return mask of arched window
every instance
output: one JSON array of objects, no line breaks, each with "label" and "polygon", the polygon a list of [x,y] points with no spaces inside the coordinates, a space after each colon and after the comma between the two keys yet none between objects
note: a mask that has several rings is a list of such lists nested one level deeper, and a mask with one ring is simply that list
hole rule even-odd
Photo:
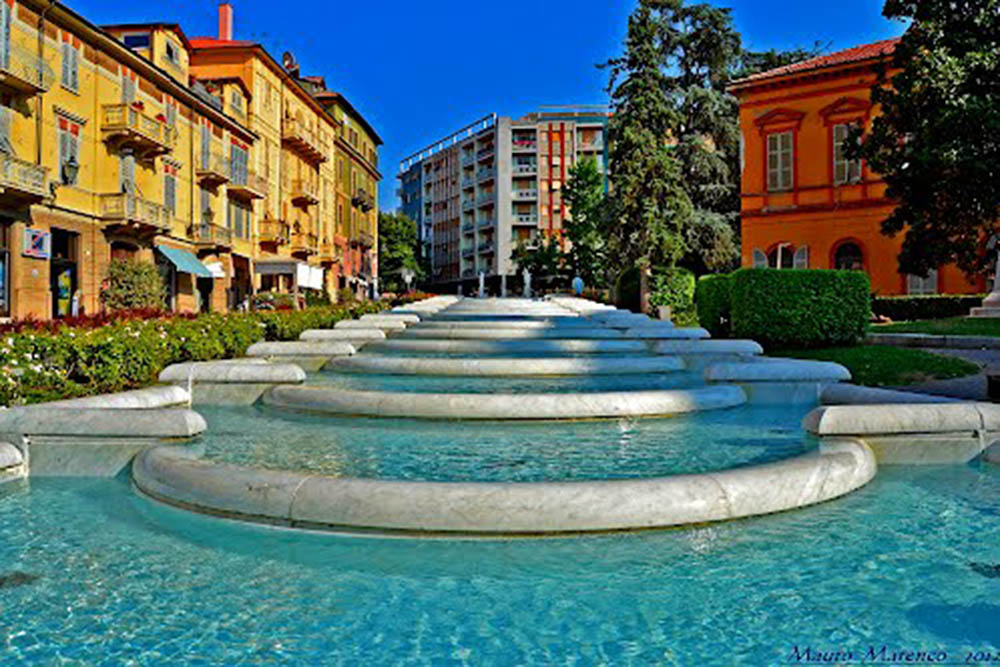
[{"label": "arched window", "polygon": [[846,242],[837,246],[834,255],[833,268],[840,270],[863,270],[863,254],[860,246],[853,242]]},{"label": "arched window", "polygon": [[784,244],[779,244],[772,249],[767,255],[767,264],[769,268],[793,269],[793,261],[795,252],[791,244],[786,243]]}]

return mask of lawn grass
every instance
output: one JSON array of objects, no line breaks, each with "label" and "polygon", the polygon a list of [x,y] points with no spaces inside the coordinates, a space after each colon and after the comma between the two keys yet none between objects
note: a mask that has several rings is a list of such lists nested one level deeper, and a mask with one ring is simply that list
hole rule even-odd
[{"label": "lawn grass", "polygon": [[905,386],[929,380],[956,378],[976,373],[980,370],[978,365],[962,359],[912,349],[873,345],[866,346],[795,350],[770,351],[768,355],[837,362],[849,369],[856,384],[868,386]]},{"label": "lawn grass", "polygon": [[957,317],[953,318],[934,320],[921,320],[909,322],[901,322],[883,325],[871,326],[870,333],[919,333],[939,335],[962,335],[1000,337],[1000,318],[975,318]]}]

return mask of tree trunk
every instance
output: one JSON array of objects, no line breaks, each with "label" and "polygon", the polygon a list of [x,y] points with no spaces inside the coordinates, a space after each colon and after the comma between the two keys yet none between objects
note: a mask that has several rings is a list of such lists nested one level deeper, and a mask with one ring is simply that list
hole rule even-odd
[{"label": "tree trunk", "polygon": [[646,314],[650,313],[650,305],[649,301],[650,297],[650,280],[651,272],[648,266],[644,265],[639,267],[639,308],[641,313]]}]

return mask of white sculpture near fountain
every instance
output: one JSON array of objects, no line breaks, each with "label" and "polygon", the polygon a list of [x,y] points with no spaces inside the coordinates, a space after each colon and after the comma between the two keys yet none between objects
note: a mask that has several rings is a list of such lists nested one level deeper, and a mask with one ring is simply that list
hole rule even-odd
[{"label": "white sculpture near fountain", "polygon": [[997,249],[997,236],[993,236],[988,245],[988,249],[996,251],[997,257],[996,267],[994,271],[993,284],[990,292],[984,299],[981,307],[973,308],[970,313],[970,317],[991,318],[1000,318],[1000,250]]},{"label": "white sculpture near fountain", "polygon": [[531,281],[531,275],[530,271],[525,267],[522,272],[523,280],[524,283],[523,288],[523,298],[532,298]]},{"label": "white sculpture near fountain", "polygon": [[479,280],[478,294],[478,298],[483,298],[486,296],[485,291],[485,272],[480,271],[478,276]]},{"label": "white sculpture near fountain", "polygon": [[501,274],[501,293],[500,295],[503,299],[507,297],[506,274]]}]

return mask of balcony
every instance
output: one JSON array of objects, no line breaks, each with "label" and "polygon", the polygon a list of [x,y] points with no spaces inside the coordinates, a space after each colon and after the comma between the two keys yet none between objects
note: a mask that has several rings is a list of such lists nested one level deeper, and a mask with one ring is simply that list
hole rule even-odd
[{"label": "balcony", "polygon": [[334,243],[324,240],[319,245],[317,259],[322,263],[337,263],[343,260],[341,248]]},{"label": "balcony", "polygon": [[487,241],[484,241],[478,244],[478,252],[485,254],[493,253],[494,249],[494,242],[491,240]]},{"label": "balcony", "polygon": [[314,234],[309,232],[293,231],[291,235],[289,244],[292,255],[302,255],[306,256],[318,254],[319,250],[318,237]]},{"label": "balcony", "polygon": [[489,228],[495,226],[495,218],[482,218],[477,223],[477,227],[480,229]]},{"label": "balcony", "polygon": [[476,173],[476,179],[480,182],[494,178],[494,170],[491,168],[480,168]]},{"label": "balcony", "polygon": [[495,193],[491,192],[487,193],[481,194],[476,198],[476,206],[482,206],[493,205],[495,201]]},{"label": "balcony", "polygon": [[525,214],[519,213],[514,215],[514,223],[520,225],[527,225],[536,226],[538,221],[538,216],[534,213]]},{"label": "balcony", "polygon": [[374,238],[371,232],[367,230],[360,230],[358,237],[359,241],[362,247],[371,248],[374,244]]},{"label": "balcony", "polygon": [[208,250],[220,250],[232,248],[233,238],[232,230],[206,221],[200,224],[192,225],[188,228],[188,236],[192,239],[199,250],[203,249]]},{"label": "balcony", "polygon": [[318,188],[316,184],[310,181],[302,179],[296,179],[292,181],[291,192],[291,199],[293,204],[305,208],[319,203]]},{"label": "balcony", "polygon": [[322,136],[302,122],[294,118],[284,117],[282,124],[282,143],[308,161],[316,164],[327,161],[326,143],[322,141]]},{"label": "balcony", "polygon": [[462,231],[466,233],[471,233],[475,229],[476,225],[473,221],[467,221],[462,224]]},{"label": "balcony", "polygon": [[476,251],[474,247],[467,247],[462,249],[461,253],[463,258],[471,258],[475,256]]},{"label": "balcony", "polygon": [[462,278],[467,278],[474,277],[476,274],[474,269],[464,269],[461,273]]},{"label": "balcony", "polygon": [[168,127],[164,122],[145,113],[140,106],[134,103],[132,105],[122,104],[110,104],[102,106],[101,129],[103,139],[116,151],[127,149],[133,150],[139,159],[148,160],[171,152],[176,142],[176,130]]},{"label": "balcony", "polygon": [[267,193],[267,181],[250,170],[231,170],[229,182],[227,188],[228,194],[234,197],[251,200],[264,198]]},{"label": "balcony", "polygon": [[462,167],[471,165],[476,162],[476,156],[473,152],[463,153],[461,159],[461,163]]},{"label": "balcony", "polygon": [[11,200],[25,204],[37,202],[49,195],[46,185],[47,169],[12,156],[0,153],[0,201]]},{"label": "balcony", "polygon": [[374,196],[362,188],[358,188],[352,200],[352,204],[357,207],[361,208],[362,211],[366,213],[370,211],[375,207]]},{"label": "balcony", "polygon": [[99,195],[101,216],[106,222],[106,227],[124,229],[141,234],[156,234],[170,232],[170,219],[168,210],[165,206],[149,201],[130,193],[112,193]]},{"label": "balcony", "polygon": [[538,193],[537,189],[514,189],[512,192],[512,198],[515,200],[532,200],[537,199]]},{"label": "balcony", "polygon": [[535,152],[537,149],[537,140],[518,139],[514,139],[512,143],[512,148],[514,152]]},{"label": "balcony", "polygon": [[492,157],[495,151],[495,147],[491,145],[480,149],[476,151],[476,160],[482,160]]},{"label": "balcony", "polygon": [[464,177],[461,181],[461,187],[464,189],[473,188],[477,180],[471,176],[467,176],[469,177]]},{"label": "balcony", "polygon": [[285,222],[275,219],[265,219],[260,221],[258,232],[258,239],[260,243],[264,244],[283,245],[289,242],[291,235],[290,226]]},{"label": "balcony", "polygon": [[228,159],[224,156],[213,152],[204,159],[199,160],[199,164],[196,170],[196,177],[200,185],[211,187],[215,187],[229,181],[230,168]]},{"label": "balcony", "polygon": [[462,202],[462,210],[467,211],[471,210],[475,208],[475,201],[472,199],[464,199]]},{"label": "balcony", "polygon": [[50,66],[36,54],[15,44],[11,44],[6,64],[0,68],[0,86],[17,94],[30,95],[46,92],[50,89],[54,81],[54,73]]},{"label": "balcony", "polygon": [[535,175],[537,172],[537,164],[515,164],[512,169],[513,173],[516,175]]},{"label": "balcony", "polygon": [[581,139],[578,143],[578,150],[587,151],[598,151],[603,150],[604,144],[602,139],[598,139],[587,141]]}]

